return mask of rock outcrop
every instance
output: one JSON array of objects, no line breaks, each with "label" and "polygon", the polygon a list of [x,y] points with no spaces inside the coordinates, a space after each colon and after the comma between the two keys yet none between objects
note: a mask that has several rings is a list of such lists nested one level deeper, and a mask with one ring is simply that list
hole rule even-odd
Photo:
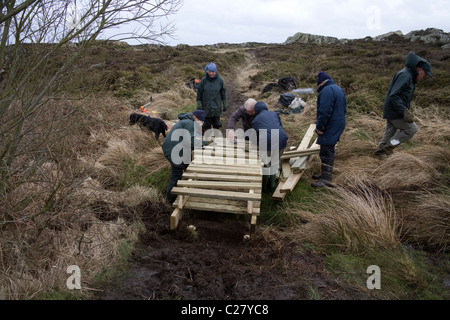
[{"label": "rock outcrop", "polygon": [[[414,42],[421,41],[426,44],[441,44],[443,48],[448,48],[450,43],[450,33],[444,31],[436,28],[429,28],[425,30],[412,31],[405,35],[400,30],[386,33],[375,37],[367,37],[363,39],[366,41],[410,41]],[[349,42],[351,40],[345,39],[340,39],[333,37],[324,36],[298,32],[293,36],[289,37],[284,43],[285,44],[303,43],[304,44],[310,43],[321,44],[337,44]]]},{"label": "rock outcrop", "polygon": [[305,33],[298,32],[293,36],[289,37],[284,43],[285,44],[304,43],[303,44],[309,43],[322,44],[333,44],[340,43],[344,40],[337,39],[339,38],[324,36],[316,35]]}]

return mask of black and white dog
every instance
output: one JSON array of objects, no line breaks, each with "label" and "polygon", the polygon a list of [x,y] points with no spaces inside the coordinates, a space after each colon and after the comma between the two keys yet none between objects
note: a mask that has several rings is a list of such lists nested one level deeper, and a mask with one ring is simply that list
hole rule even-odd
[{"label": "black and white dog", "polygon": [[161,133],[165,139],[166,135],[166,131],[169,129],[168,128],[167,124],[161,119],[157,118],[152,118],[149,116],[134,113],[130,115],[129,124],[130,125],[139,124],[140,128],[145,128],[155,133],[155,136],[158,141],[158,139]]}]

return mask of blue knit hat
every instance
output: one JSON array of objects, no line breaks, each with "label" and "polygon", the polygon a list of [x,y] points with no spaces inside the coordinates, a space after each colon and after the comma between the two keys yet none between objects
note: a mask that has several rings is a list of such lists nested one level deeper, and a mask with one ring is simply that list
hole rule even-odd
[{"label": "blue knit hat", "polygon": [[320,85],[323,81],[331,79],[331,77],[324,72],[322,71],[320,72],[319,73],[317,77],[317,85]]},{"label": "blue knit hat", "polygon": [[217,72],[217,66],[213,63],[208,63],[210,64],[206,65],[205,69],[206,73],[208,71]]},{"label": "blue knit hat", "polygon": [[197,117],[197,119],[201,121],[205,121],[206,115],[204,110],[196,110],[192,112],[193,115]]}]

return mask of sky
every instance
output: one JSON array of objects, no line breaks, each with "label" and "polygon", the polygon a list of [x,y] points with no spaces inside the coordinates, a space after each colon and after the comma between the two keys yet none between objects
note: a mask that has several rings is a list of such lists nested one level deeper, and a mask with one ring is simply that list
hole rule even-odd
[{"label": "sky", "polygon": [[410,0],[278,0],[184,0],[184,4],[176,14],[170,16],[169,20],[173,22],[176,28],[175,39],[165,39],[168,45],[175,46],[179,44],[186,44],[191,46],[224,43],[241,43],[250,42],[273,43],[282,43],[295,33],[300,32],[339,38],[355,39],[379,35],[392,31],[402,31],[404,35],[411,31],[425,29],[431,27],[450,32],[450,0],[430,0],[426,1]]}]

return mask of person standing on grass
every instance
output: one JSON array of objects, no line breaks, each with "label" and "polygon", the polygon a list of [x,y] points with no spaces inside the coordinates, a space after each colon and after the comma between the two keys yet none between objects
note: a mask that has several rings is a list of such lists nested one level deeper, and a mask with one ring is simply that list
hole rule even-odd
[{"label": "person standing on grass", "polygon": [[[167,201],[173,203],[176,199],[176,195],[171,194],[172,189],[182,177],[184,170],[187,168],[191,161],[191,152],[194,148],[196,146],[197,140],[195,139],[196,135],[201,135],[201,128],[205,119],[205,112],[202,110],[197,110],[191,113],[183,113],[178,116],[179,121],[174,125],[172,129],[164,140],[162,147],[164,155],[171,164],[171,172],[168,189],[167,188],[166,195]],[[200,148],[203,141],[199,140],[198,143]]]},{"label": "person standing on grass", "polygon": [[344,90],[336,84],[332,78],[327,73],[320,71],[317,77],[318,90],[316,132],[318,136],[317,142],[320,146],[319,156],[321,161],[321,174],[314,174],[312,178],[320,180],[310,185],[315,188],[320,188],[333,185],[331,183],[334,164],[335,152],[335,147],[346,126],[346,119],[347,105],[346,96]]},{"label": "person standing on grass", "polygon": [[205,76],[199,83],[197,91],[197,110],[204,110],[206,114],[206,118],[203,125],[203,133],[212,127],[217,130],[222,127],[220,120],[221,113],[226,111],[228,107],[226,92],[226,88],[223,80],[217,72],[217,66],[213,63],[209,63],[205,68]]},{"label": "person standing on grass", "polygon": [[412,52],[408,52],[406,59],[406,67],[397,73],[393,78],[389,86],[385,99],[383,111],[383,117],[386,121],[384,135],[379,144],[377,150],[373,153],[377,156],[392,155],[394,148],[400,144],[408,141],[417,133],[418,129],[413,116],[410,110],[410,105],[417,82],[423,80],[428,76],[432,77],[431,70],[431,66],[428,61]]}]

